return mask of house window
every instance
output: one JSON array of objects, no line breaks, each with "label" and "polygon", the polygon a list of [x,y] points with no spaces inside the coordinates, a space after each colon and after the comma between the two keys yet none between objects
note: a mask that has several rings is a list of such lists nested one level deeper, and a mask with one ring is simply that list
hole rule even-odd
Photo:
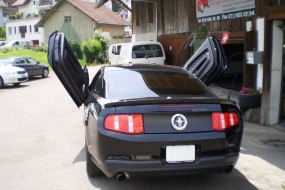
[{"label": "house window", "polygon": [[153,3],[148,3],[148,15],[149,23],[153,23]]},{"label": "house window", "polygon": [[14,34],[16,34],[17,30],[16,32],[16,27],[14,27]]},{"label": "house window", "polygon": [[8,27],[8,34],[10,34],[11,36],[12,32],[12,27]]},{"label": "house window", "polygon": [[137,5],[136,8],[136,26],[139,26],[139,5]]},{"label": "house window", "polygon": [[19,26],[19,33],[20,33],[22,38],[25,38],[25,34],[27,31],[27,27],[25,26]]},{"label": "house window", "polygon": [[64,16],[64,22],[71,22],[71,16]]},{"label": "house window", "polygon": [[32,31],[32,27],[33,26],[29,25],[29,30],[31,34]]},{"label": "house window", "polygon": [[34,27],[34,31],[37,32],[38,32],[38,28],[36,27]]}]

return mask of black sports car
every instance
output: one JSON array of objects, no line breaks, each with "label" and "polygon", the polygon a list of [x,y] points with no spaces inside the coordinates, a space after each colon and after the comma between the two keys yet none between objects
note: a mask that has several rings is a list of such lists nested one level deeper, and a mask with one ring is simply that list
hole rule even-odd
[{"label": "black sports car", "polygon": [[218,99],[215,95],[206,85],[223,71],[226,65],[221,47],[214,37],[207,38],[200,48],[182,68],[174,66],[164,66],[145,64],[124,65],[116,66],[103,66],[94,77],[90,85],[87,69],[82,69],[64,36],[62,32],[54,32],[49,38],[49,63],[77,106],[85,105],[84,123],[86,127],[86,157],[87,173],[91,176],[98,176],[104,174],[108,177],[114,177],[121,181],[127,178],[192,174],[210,172],[223,172],[228,173],[232,171],[238,159],[239,155],[243,129],[243,123],[241,114],[234,101]]},{"label": "black sports car", "polygon": [[37,76],[39,75],[43,77],[43,78],[47,78],[49,74],[49,69],[46,65],[42,64],[38,61],[30,57],[9,57],[11,58],[6,58],[0,59],[0,63],[2,63],[6,65],[10,65],[23,68],[27,71],[29,77]]}]

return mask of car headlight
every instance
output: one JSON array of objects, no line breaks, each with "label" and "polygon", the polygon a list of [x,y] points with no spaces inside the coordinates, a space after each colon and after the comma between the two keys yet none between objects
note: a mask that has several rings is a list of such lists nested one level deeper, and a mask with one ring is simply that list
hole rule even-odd
[{"label": "car headlight", "polygon": [[14,71],[5,71],[4,73],[8,75],[16,75],[18,73]]}]

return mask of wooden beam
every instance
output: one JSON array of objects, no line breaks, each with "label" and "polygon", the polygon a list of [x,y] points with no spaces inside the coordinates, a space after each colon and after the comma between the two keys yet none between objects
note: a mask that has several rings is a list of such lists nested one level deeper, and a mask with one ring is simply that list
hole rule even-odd
[{"label": "wooden beam", "polygon": [[281,20],[285,19],[285,11],[281,11],[277,12],[269,12],[268,14],[268,18],[267,16],[268,20],[274,20],[283,19]]},{"label": "wooden beam", "polygon": [[126,8],[131,12],[132,12],[132,9],[127,6],[129,5],[127,5],[121,0],[116,0],[118,1]]}]

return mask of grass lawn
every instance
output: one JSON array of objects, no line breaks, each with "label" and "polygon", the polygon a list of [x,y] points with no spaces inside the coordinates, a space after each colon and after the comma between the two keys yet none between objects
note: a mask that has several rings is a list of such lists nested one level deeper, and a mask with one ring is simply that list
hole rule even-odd
[{"label": "grass lawn", "polygon": [[[48,66],[51,72],[52,70],[48,62],[47,55],[47,53],[45,52],[40,52],[27,49],[19,48],[13,48],[12,51],[10,51],[6,53],[3,53],[0,49],[0,59],[2,58],[6,58],[16,56],[25,56],[33,58],[38,61]],[[83,60],[79,60],[79,61],[81,65],[82,66],[86,65],[86,62]]]}]

